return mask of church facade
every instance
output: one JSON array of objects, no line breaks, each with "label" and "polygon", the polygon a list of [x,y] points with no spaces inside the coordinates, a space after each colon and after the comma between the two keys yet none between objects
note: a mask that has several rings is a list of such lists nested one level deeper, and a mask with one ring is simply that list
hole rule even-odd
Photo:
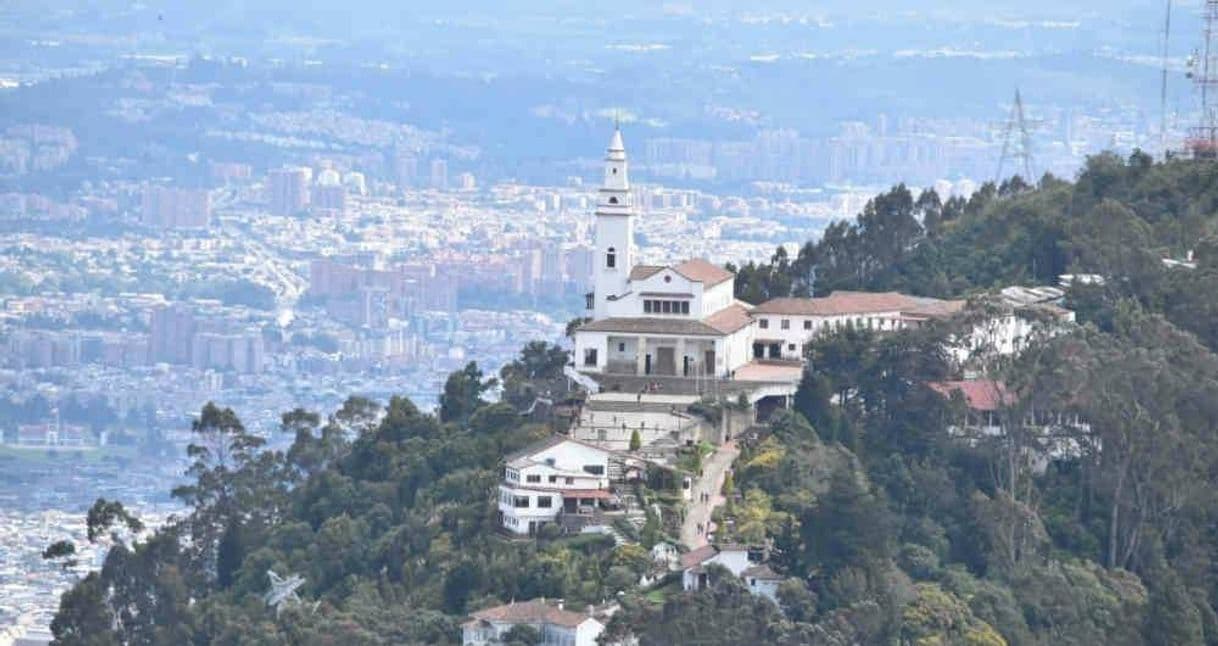
[{"label": "church facade", "polygon": [[628,162],[620,130],[615,130],[606,155],[604,180],[598,195],[595,232],[594,291],[586,297],[592,320],[575,330],[575,368],[584,373],[646,376],[729,378],[752,359],[753,329],[751,306],[734,298],[734,274],[703,259],[693,259],[669,266],[636,264],[637,250],[634,240],[635,214],[628,176]]}]

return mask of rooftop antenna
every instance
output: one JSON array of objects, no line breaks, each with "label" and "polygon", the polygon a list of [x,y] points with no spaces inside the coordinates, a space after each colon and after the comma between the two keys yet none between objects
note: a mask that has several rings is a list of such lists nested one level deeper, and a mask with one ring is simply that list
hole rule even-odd
[{"label": "rooftop antenna", "polygon": [[[1003,170],[1008,159],[1021,163],[1025,181],[1035,182],[1035,178],[1032,173],[1032,159],[1030,134],[1020,90],[1016,89],[1010,117],[1005,127],[1003,137],[1003,147],[999,162],[995,183],[1000,182],[1003,178]],[[1017,130],[1018,140],[1013,142]],[[1218,0],[1212,0],[1217,4]]]},{"label": "rooftop antenna", "polygon": [[1201,113],[1199,123],[1190,129],[1187,147],[1195,159],[1218,159],[1218,117],[1215,113],[1215,106],[1211,105],[1211,88],[1218,83],[1218,21],[1218,0],[1207,0],[1204,9],[1204,38],[1202,49],[1190,56],[1188,77],[1192,79],[1201,96]]}]

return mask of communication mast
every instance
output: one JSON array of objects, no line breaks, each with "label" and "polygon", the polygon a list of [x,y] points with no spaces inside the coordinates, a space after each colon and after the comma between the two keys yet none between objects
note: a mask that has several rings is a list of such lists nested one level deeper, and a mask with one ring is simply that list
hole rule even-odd
[{"label": "communication mast", "polygon": [[1190,129],[1187,144],[1189,152],[1197,159],[1218,159],[1218,113],[1216,109],[1214,91],[1218,84],[1218,22],[1218,0],[1206,0],[1204,12],[1204,40],[1201,50],[1193,55],[1189,61],[1190,70],[1188,74],[1200,94],[1201,102],[1201,111],[1199,123]]},{"label": "communication mast", "polygon": [[1160,105],[1160,150],[1166,157],[1168,153],[1167,134],[1168,121],[1167,112],[1167,105],[1169,78],[1169,63],[1172,8],[1172,0],[1167,0],[1166,7],[1163,36]]},{"label": "communication mast", "polygon": [[[1001,182],[1004,178],[1003,173],[1004,167],[1008,159],[1021,163],[1023,174],[1023,178],[1026,182],[1035,183],[1036,179],[1032,173],[1032,164],[1031,139],[1020,91],[1016,89],[1014,100],[1010,117],[1005,127],[1003,137],[1003,147],[999,162],[995,183]],[[1017,133],[1018,137],[1017,141],[1012,141]],[[1218,0],[1212,0],[1217,4]]]}]

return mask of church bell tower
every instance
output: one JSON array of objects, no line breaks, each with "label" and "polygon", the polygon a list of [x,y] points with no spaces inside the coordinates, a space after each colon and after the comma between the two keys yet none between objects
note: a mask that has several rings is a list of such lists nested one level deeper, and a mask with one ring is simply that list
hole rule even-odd
[{"label": "church bell tower", "polygon": [[595,218],[595,240],[593,316],[596,320],[609,317],[610,304],[619,296],[627,292],[629,275],[635,261],[634,238],[634,212],[628,177],[628,164],[620,129],[616,126],[606,155],[603,183],[599,190]]}]

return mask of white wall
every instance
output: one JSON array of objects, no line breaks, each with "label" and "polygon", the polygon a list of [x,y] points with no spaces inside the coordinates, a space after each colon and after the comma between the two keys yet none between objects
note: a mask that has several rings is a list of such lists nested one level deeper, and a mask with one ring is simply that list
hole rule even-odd
[{"label": "white wall", "polygon": [[719,311],[731,305],[734,301],[734,279],[723,282],[706,290],[702,294],[704,317]]},{"label": "white wall", "polygon": [[[801,359],[803,355],[803,345],[809,342],[817,335],[851,325],[857,328],[868,328],[880,331],[890,331],[906,327],[899,311],[825,316],[783,315],[773,314],[756,314],[755,333],[758,340],[782,341],[782,359]],[[761,328],[761,320],[767,321],[769,326],[765,329]],[[788,321],[789,325],[788,329],[783,329],[782,325],[783,321]]]},{"label": "white wall", "polygon": [[[703,568],[715,563],[725,568],[735,576],[739,577],[743,572],[751,566],[746,550],[728,549],[720,552],[701,564]],[[697,575],[691,573],[692,568],[683,571],[683,589],[688,591],[697,589],[698,585]]]},{"label": "white wall", "polygon": [[[545,646],[558,645],[569,646],[597,646],[597,640],[606,627],[599,621],[590,617],[575,628],[551,624],[533,623],[527,624],[536,629],[543,638],[541,644]],[[494,622],[484,631],[486,635],[481,634],[477,626],[467,626],[463,628],[463,646],[488,646],[500,644],[503,636],[517,624],[502,622]]]},{"label": "white wall", "polygon": [[[703,287],[701,283],[692,282],[670,269],[664,269],[645,279],[629,282],[629,296],[607,304],[607,317],[644,317],[683,318],[702,319],[717,309],[707,313],[703,304]],[[686,300],[690,302],[690,314],[663,314],[645,313],[643,301],[647,299],[666,299],[671,300]],[[671,298],[660,294],[674,294]],[[655,294],[657,295],[644,297],[643,294]]]},{"label": "white wall", "polygon": [[[554,521],[563,505],[561,494],[556,492],[548,492],[532,490],[505,485],[500,485],[498,492],[498,509],[503,515],[503,525],[505,529],[517,534],[528,534],[530,521],[539,524]],[[528,508],[515,508],[513,498],[516,496],[529,498],[529,504]],[[547,497],[551,499],[551,506],[547,508],[541,508],[537,506],[539,497]]]},{"label": "white wall", "polygon": [[[595,248],[593,257],[595,302],[594,307],[594,318],[601,319],[611,316],[610,311],[616,304],[607,297],[623,295],[627,290],[629,273],[634,264],[633,242],[634,234],[634,216],[598,215],[596,219]],[[615,252],[615,266],[611,268],[607,267],[607,251],[611,246]]]},{"label": "white wall", "polygon": [[729,375],[735,370],[748,363],[752,360],[752,347],[755,331],[755,325],[749,325],[721,340],[717,345],[716,350],[717,354],[716,361],[719,367],[716,373],[720,376]]},{"label": "white wall", "polygon": [[752,593],[761,596],[768,598],[776,604],[778,603],[777,592],[779,581],[767,579],[763,580],[752,579],[745,582]]},{"label": "white wall", "polygon": [[[608,358],[607,353],[607,347],[608,333],[594,332],[575,332],[575,352],[573,357],[576,369],[585,372],[603,372],[606,366]],[[595,366],[585,366],[585,354],[587,349],[597,349],[597,362]]]}]

